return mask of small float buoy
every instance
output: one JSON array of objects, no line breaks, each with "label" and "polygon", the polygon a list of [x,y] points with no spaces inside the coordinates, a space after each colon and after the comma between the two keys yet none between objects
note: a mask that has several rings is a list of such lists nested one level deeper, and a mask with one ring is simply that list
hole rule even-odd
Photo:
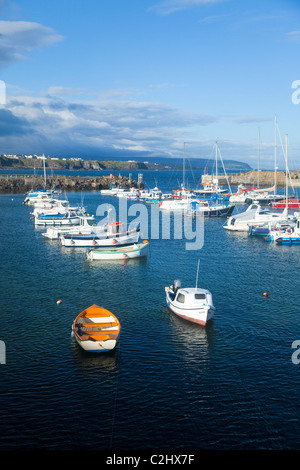
[{"label": "small float buoy", "polygon": [[266,297],[270,294],[268,292],[264,292],[263,295],[265,297]]},{"label": "small float buoy", "polygon": [[59,300],[55,303],[60,304],[62,303],[62,300]]}]

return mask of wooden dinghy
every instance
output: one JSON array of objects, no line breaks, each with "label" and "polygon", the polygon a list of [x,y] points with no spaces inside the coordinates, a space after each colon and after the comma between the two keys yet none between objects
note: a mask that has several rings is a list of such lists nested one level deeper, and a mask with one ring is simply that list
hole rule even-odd
[{"label": "wooden dinghy", "polygon": [[125,259],[125,260],[133,258],[138,258],[142,257],[147,256],[148,252],[149,242],[145,240],[139,244],[134,243],[127,246],[121,247],[116,247],[111,249],[103,248],[92,249],[88,251],[86,255],[88,259],[93,260],[111,260],[118,259],[116,260]]},{"label": "wooden dinghy", "polygon": [[72,334],[75,338],[77,342],[85,351],[101,353],[113,350],[117,345],[121,328],[120,323],[116,316],[106,309],[94,304],[79,314],[75,319],[72,326]]}]

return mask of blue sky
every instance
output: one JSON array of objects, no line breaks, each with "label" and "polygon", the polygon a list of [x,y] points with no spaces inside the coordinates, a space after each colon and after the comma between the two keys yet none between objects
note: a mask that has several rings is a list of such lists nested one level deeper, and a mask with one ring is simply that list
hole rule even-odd
[{"label": "blue sky", "polygon": [[0,0],[0,79],[6,84],[6,102],[0,105],[0,153],[34,153],[55,156],[75,156],[100,159],[121,156],[150,158],[157,156],[181,157],[186,141],[186,155],[191,158],[211,158],[216,138],[223,158],[241,160],[256,168],[259,152],[261,168],[274,168],[274,120],[276,115],[278,124],[277,143],[278,166],[284,167],[284,158],[281,145],[287,133],[289,168],[300,168],[300,104],[292,100],[292,94],[298,92],[291,85],[300,79],[300,2],[291,0],[53,0]]}]

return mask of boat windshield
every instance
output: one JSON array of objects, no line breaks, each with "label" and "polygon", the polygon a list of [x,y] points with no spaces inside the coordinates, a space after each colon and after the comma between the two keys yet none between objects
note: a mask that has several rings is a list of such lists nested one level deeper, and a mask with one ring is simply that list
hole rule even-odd
[{"label": "boat windshield", "polygon": [[96,221],[91,219],[92,220],[87,220],[88,225],[91,226],[96,226],[97,225]]},{"label": "boat windshield", "polygon": [[206,299],[206,295],[203,293],[196,293],[195,295],[194,293],[194,298],[197,300],[202,300]]},{"label": "boat windshield", "polygon": [[183,294],[179,293],[178,294],[176,300],[177,301],[181,303],[184,303],[185,301],[185,296]]}]

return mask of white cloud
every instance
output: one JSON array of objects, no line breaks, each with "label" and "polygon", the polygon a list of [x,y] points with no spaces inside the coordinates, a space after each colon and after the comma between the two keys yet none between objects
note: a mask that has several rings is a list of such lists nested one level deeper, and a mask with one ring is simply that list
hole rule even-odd
[{"label": "white cloud", "polygon": [[286,34],[287,39],[293,41],[298,41],[296,42],[300,41],[300,30],[294,30],[296,31],[292,31],[287,33]]},{"label": "white cloud", "polygon": [[[94,156],[105,150],[121,149],[128,152],[143,152],[150,156],[158,155],[162,156],[173,152],[173,157],[178,155],[176,144],[180,142],[181,146],[185,136],[196,138],[199,128],[216,121],[216,117],[197,113],[190,113],[161,103],[143,102],[128,100],[77,101],[52,95],[37,97],[23,95],[11,97],[7,100],[6,109],[11,116],[16,118],[13,131],[6,135],[3,134],[0,143],[4,153],[8,150],[18,153],[30,152],[34,153],[43,152],[48,154],[68,152],[74,154],[84,152],[86,156],[93,151]],[[20,126],[23,136],[14,141],[14,131],[16,135]]]},{"label": "white cloud", "polygon": [[53,29],[34,22],[18,21],[0,21],[0,66],[8,65],[7,64],[24,58],[24,53],[29,53],[32,49],[53,44],[63,39],[61,35],[57,34]]},{"label": "white cloud", "polygon": [[179,11],[190,9],[199,6],[207,4],[222,2],[228,0],[162,0],[157,3],[148,9],[151,10],[156,11],[157,14],[162,15],[167,15]]}]

